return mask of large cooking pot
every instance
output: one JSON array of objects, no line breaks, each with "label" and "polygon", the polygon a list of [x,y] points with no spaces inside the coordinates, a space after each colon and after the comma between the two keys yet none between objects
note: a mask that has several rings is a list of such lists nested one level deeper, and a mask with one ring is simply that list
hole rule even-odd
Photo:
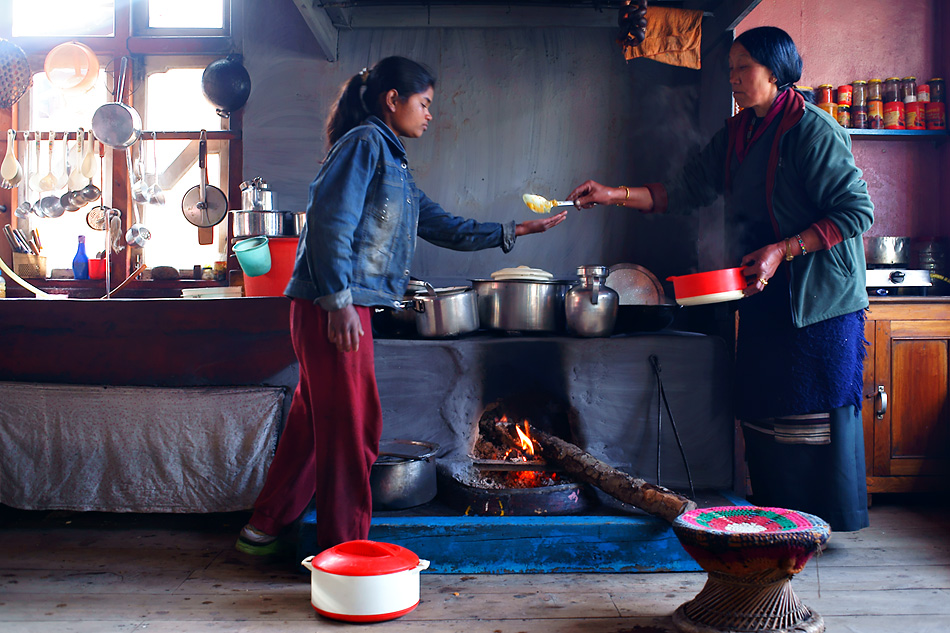
[{"label": "large cooking pot", "polygon": [[397,618],[413,610],[420,602],[420,572],[429,567],[429,561],[421,559],[412,551],[398,545],[367,540],[353,540],[327,549],[315,556],[308,557],[300,563],[311,572],[311,604],[318,613],[329,618],[350,622],[378,622]]},{"label": "large cooking pot", "polygon": [[419,441],[403,440],[387,440],[381,442],[378,457],[371,469],[370,479],[372,496],[372,506],[374,510],[400,510],[428,503],[436,496],[437,488],[435,456],[440,449],[438,444]]},{"label": "large cooking pot", "polygon": [[910,261],[910,238],[889,236],[879,237],[871,237],[865,236],[863,240],[867,265],[896,266],[907,266]]},{"label": "large cooking pot", "polygon": [[419,335],[426,338],[444,338],[472,332],[478,329],[479,323],[477,296],[473,288],[465,286],[437,289],[430,288],[431,292],[424,294],[416,294],[411,300],[411,305],[415,313],[415,323]]},{"label": "large cooking pot", "polygon": [[478,312],[481,325],[488,329],[515,332],[538,332],[559,333],[565,331],[565,295],[573,282],[564,280],[473,279],[472,284],[478,296]]}]

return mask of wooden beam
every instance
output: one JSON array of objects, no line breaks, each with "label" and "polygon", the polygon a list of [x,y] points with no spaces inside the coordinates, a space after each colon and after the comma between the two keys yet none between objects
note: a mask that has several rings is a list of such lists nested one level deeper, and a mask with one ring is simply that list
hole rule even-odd
[{"label": "wooden beam", "polygon": [[338,32],[319,0],[293,0],[307,25],[313,34],[318,45],[327,61],[333,62],[337,61],[338,43]]},{"label": "wooden beam", "polygon": [[[423,27],[446,28],[507,28],[511,27],[524,28],[555,27],[590,28],[594,27],[617,28],[617,10],[598,11],[592,8],[569,8],[547,7],[542,10],[536,7],[512,6],[475,6],[427,6],[355,7],[349,8],[349,27],[354,28],[418,28]],[[297,4],[308,0],[296,0]]]}]

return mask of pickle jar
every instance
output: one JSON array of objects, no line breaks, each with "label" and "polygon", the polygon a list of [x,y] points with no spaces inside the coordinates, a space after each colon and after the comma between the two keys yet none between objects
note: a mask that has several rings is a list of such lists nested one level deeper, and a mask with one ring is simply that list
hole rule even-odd
[{"label": "pickle jar", "polygon": [[900,88],[901,100],[907,103],[915,102],[917,99],[917,88],[916,77],[911,76],[902,78]]},{"label": "pickle jar", "polygon": [[852,83],[852,106],[865,107],[867,104],[867,82],[863,80],[857,80]]},{"label": "pickle jar", "polygon": [[883,101],[883,81],[880,79],[872,79],[867,82],[867,101]]},{"label": "pickle jar", "polygon": [[885,80],[882,91],[882,101],[886,103],[901,101],[901,93],[900,86],[901,82],[900,78],[894,77],[890,77]]}]

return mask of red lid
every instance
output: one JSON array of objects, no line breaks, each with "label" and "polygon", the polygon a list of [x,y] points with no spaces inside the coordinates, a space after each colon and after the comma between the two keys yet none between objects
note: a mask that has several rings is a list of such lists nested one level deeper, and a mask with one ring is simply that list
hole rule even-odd
[{"label": "red lid", "polygon": [[313,568],[327,573],[348,576],[371,576],[387,574],[415,569],[420,559],[415,553],[398,545],[367,540],[352,540],[330,548],[315,556],[311,562]]}]

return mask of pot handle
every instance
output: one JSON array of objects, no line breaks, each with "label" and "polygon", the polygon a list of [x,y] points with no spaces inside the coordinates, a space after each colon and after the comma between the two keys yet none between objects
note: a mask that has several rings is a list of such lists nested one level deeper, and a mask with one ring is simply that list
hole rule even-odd
[{"label": "pot handle", "polygon": [[302,561],[301,560],[301,565],[308,569],[309,570],[313,572],[314,568],[312,564],[312,560],[315,556],[309,556]]},{"label": "pot handle", "polygon": [[427,569],[430,565],[430,561],[424,559],[420,559],[418,565],[417,563],[416,569],[420,571]]}]

